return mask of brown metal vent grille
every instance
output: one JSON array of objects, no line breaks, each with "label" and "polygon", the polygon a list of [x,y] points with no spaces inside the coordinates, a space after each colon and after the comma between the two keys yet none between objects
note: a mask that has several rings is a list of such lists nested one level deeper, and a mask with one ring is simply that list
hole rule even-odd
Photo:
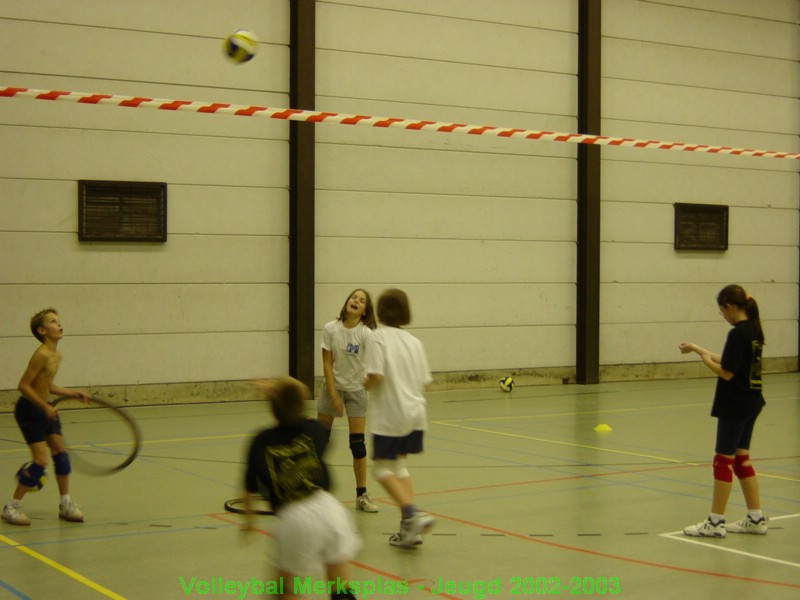
[{"label": "brown metal vent grille", "polygon": [[728,206],[722,205],[675,203],[674,248],[678,250],[709,250],[724,251],[728,249]]},{"label": "brown metal vent grille", "polygon": [[79,185],[79,241],[155,242],[165,242],[167,238],[167,183],[99,181],[80,180]]}]

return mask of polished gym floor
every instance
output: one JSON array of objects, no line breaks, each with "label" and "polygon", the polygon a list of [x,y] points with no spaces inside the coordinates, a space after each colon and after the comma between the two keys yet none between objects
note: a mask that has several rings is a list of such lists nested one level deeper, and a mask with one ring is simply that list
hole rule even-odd
[{"label": "polished gym floor", "polygon": [[[356,513],[345,418],[336,421],[328,458],[335,481],[334,493],[352,512],[365,546],[351,565],[351,578],[362,588],[358,598],[526,598],[557,595],[658,599],[675,598],[796,599],[800,593],[800,374],[767,375],[764,388],[768,403],[757,424],[751,453],[760,481],[763,512],[770,516],[768,536],[730,534],[724,539],[685,538],[682,528],[704,518],[709,508],[715,420],[709,416],[714,379],[521,387],[510,393],[486,389],[430,393],[426,453],[409,459],[418,505],[438,518],[435,526],[415,550],[390,547],[387,537],[398,528],[399,511],[370,476],[370,494],[380,507],[378,514]],[[238,529],[239,516],[224,509],[224,501],[241,497],[242,458],[251,432],[272,422],[264,402],[128,408],[141,427],[145,443],[135,463],[117,475],[101,477],[73,472],[72,494],[87,516],[84,524],[59,521],[55,483],[25,498],[24,507],[33,522],[29,528],[0,523],[0,599],[103,599],[158,600],[185,598],[266,598],[274,581],[270,532],[275,516],[257,517],[258,531],[245,536]],[[12,414],[0,414],[0,473],[6,473],[6,501],[13,489],[13,473],[28,456]],[[730,522],[744,516],[743,498],[735,482],[727,516]],[[321,573],[299,581],[308,598],[327,598],[320,590]],[[61,411],[68,440],[71,416]]]}]

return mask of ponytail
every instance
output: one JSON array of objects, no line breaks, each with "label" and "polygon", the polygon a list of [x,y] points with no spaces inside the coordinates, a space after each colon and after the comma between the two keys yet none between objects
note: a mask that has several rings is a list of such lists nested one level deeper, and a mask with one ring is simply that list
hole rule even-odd
[{"label": "ponytail", "polygon": [[765,339],[761,322],[758,304],[741,286],[733,284],[727,286],[720,291],[717,297],[717,304],[722,307],[726,304],[736,306],[744,310],[746,315],[753,325],[758,341],[763,344]]},{"label": "ponytail", "polygon": [[748,318],[752,323],[755,330],[758,341],[763,345],[765,341],[762,325],[761,325],[759,309],[757,302],[748,294],[746,300],[745,312]]}]

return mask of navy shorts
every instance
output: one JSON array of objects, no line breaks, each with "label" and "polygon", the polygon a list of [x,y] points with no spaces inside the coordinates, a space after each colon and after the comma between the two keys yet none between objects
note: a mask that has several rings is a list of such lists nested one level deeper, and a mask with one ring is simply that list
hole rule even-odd
[{"label": "navy shorts", "polygon": [[423,430],[416,430],[405,436],[399,437],[386,436],[375,434],[372,437],[373,460],[394,460],[399,456],[403,456],[409,454],[417,454],[423,451]]},{"label": "navy shorts", "polygon": [[15,406],[14,415],[25,440],[28,445],[35,443],[46,441],[47,437],[53,435],[62,435],[60,419],[58,416],[55,420],[49,419],[35,403],[21,396]]},{"label": "navy shorts", "polygon": [[749,450],[754,426],[760,410],[758,414],[746,419],[726,419],[718,418],[715,453],[725,455],[734,455],[737,449],[742,449]]}]

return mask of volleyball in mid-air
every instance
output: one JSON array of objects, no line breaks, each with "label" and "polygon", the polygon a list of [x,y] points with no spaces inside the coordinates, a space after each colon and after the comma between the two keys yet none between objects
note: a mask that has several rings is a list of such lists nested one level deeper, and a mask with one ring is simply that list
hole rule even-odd
[{"label": "volleyball in mid-air", "polygon": [[[27,488],[29,492],[37,492],[43,488],[46,482],[46,475],[43,473],[39,478],[35,485],[35,486]],[[17,472],[16,476],[17,480],[19,480],[23,472],[33,465],[32,461],[27,463],[23,464]]]},{"label": "volleyball in mid-air", "polygon": [[514,388],[515,384],[513,378],[510,376],[503,376],[499,381],[499,386],[502,391],[507,392],[511,392]]},{"label": "volleyball in mid-air", "polygon": [[224,38],[223,49],[226,56],[232,61],[236,63],[244,63],[251,60],[256,55],[258,48],[258,38],[252,31],[245,29],[238,29],[229,34]]}]

